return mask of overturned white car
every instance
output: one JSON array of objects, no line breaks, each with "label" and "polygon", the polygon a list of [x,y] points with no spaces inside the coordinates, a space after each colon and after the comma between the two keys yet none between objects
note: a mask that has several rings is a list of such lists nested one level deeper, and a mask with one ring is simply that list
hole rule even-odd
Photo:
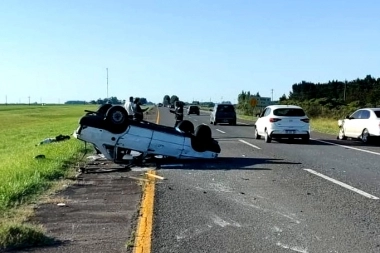
[{"label": "overturned white car", "polygon": [[160,155],[164,157],[182,159],[197,158],[206,159],[217,158],[221,150],[218,142],[211,137],[211,129],[205,125],[199,125],[194,130],[194,125],[189,121],[185,120],[179,123],[177,127],[170,127],[152,123],[147,121],[138,121],[128,116],[126,110],[121,106],[113,106],[108,104],[102,106],[96,111],[88,111],[79,121],[80,125],[74,133],[74,137],[85,142],[92,143],[98,151],[103,154],[105,158],[119,164],[129,164],[132,158],[131,151],[135,151],[141,154],[140,158],[154,157]]}]

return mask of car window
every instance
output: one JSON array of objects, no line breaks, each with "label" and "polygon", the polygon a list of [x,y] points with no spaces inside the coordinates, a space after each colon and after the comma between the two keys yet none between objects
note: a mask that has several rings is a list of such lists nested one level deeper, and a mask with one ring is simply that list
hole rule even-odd
[{"label": "car window", "polygon": [[235,111],[233,106],[227,105],[219,105],[218,107],[218,111],[221,112],[233,112]]},{"label": "car window", "polygon": [[268,108],[265,110],[264,117],[267,116],[271,113],[271,109],[269,108]]},{"label": "car window", "polygon": [[301,117],[306,115],[303,109],[297,108],[279,108],[274,110],[273,113],[275,116],[279,116],[296,117]]},{"label": "car window", "polygon": [[264,117],[265,114],[267,109],[269,109],[267,108],[265,109],[263,109],[265,110],[261,112],[260,117]]},{"label": "car window", "polygon": [[377,118],[380,118],[380,111],[374,111],[375,114]]},{"label": "car window", "polygon": [[369,119],[370,117],[370,112],[367,110],[362,110],[361,114],[360,115],[360,119]]},{"label": "car window", "polygon": [[359,111],[354,112],[350,117],[354,119],[359,119],[361,114],[361,110],[357,110]]}]

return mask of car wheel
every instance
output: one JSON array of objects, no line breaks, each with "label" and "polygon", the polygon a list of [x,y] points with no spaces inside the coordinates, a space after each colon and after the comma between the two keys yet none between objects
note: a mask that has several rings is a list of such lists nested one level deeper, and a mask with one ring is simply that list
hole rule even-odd
[{"label": "car wheel", "polygon": [[257,130],[255,126],[255,130],[254,133],[255,139],[261,139],[261,136],[259,135]]},{"label": "car wheel", "polygon": [[265,137],[264,138],[266,143],[270,143],[272,139],[269,135],[266,129],[265,132]]},{"label": "car wheel", "polygon": [[186,133],[193,134],[194,134],[194,126],[192,122],[187,120],[184,120],[178,123],[180,124],[177,125],[178,129],[179,129],[184,132]]},{"label": "car wheel", "polygon": [[364,129],[361,136],[361,139],[363,143],[368,143],[370,138],[370,135],[367,129]]},{"label": "car wheel", "polygon": [[210,140],[212,137],[212,132],[209,126],[205,125],[198,125],[196,129],[195,128],[195,133],[194,135],[201,140],[204,141]]},{"label": "car wheel", "polygon": [[344,133],[344,130],[342,126],[339,131],[338,138],[340,140],[346,140],[347,138]]},{"label": "car wheel", "polygon": [[127,119],[128,114],[127,113],[124,107],[120,106],[114,106],[110,108],[109,109],[106,114],[106,117],[107,121],[108,121],[114,125],[122,125]]}]

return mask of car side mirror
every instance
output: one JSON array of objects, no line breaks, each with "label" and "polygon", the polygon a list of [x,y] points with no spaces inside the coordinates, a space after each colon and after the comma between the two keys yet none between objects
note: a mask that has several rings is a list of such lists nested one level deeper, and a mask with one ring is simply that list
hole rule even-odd
[{"label": "car side mirror", "polygon": [[256,117],[259,117],[260,119],[260,113],[258,113],[257,112]]},{"label": "car side mirror", "polygon": [[347,119],[351,119],[352,118],[348,115],[347,114],[345,118]]}]

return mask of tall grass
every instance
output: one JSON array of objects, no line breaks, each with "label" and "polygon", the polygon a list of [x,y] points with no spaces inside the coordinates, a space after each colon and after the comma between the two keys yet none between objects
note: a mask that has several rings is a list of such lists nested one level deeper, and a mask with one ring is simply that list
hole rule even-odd
[{"label": "tall grass", "polygon": [[[80,152],[84,146],[81,142],[72,138],[66,141],[37,146],[36,145],[45,138],[54,137],[60,134],[72,136],[73,131],[78,125],[78,120],[80,116],[84,114],[84,109],[94,109],[97,107],[91,106],[76,105],[68,106],[32,106],[2,105],[0,110],[0,211],[3,211],[23,203],[49,186],[50,182],[65,175],[68,163],[73,161],[78,158]],[[46,159],[35,159],[34,157],[40,154],[45,155]]]}]

